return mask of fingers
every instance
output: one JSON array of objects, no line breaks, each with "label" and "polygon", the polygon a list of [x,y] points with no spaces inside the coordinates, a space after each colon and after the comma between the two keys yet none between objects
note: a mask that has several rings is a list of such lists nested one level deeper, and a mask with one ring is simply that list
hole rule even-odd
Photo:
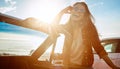
[{"label": "fingers", "polygon": [[74,8],[72,6],[68,6],[68,8],[70,11]]},{"label": "fingers", "polygon": [[71,13],[71,12],[73,8],[72,6],[68,6],[67,9],[67,13]]},{"label": "fingers", "polygon": [[67,13],[69,13],[70,14],[73,8],[72,6],[68,6],[67,9]]},{"label": "fingers", "polygon": [[72,9],[72,6],[69,6],[67,7],[62,10],[62,12],[70,14]]}]

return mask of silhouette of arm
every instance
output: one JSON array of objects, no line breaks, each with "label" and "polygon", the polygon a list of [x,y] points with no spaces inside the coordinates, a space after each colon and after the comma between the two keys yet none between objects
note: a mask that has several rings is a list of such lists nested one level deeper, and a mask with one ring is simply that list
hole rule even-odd
[{"label": "silhouette of arm", "polygon": [[105,50],[103,46],[102,46],[100,41],[99,38],[97,31],[94,25],[91,27],[91,36],[92,44],[94,48],[97,53],[98,55],[99,53],[100,58],[102,58],[111,68],[116,69],[120,69],[119,67],[116,67],[108,56],[108,54]]}]

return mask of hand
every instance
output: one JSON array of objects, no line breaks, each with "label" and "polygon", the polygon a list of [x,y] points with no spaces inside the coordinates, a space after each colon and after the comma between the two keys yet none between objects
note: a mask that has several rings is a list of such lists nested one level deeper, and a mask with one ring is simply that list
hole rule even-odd
[{"label": "hand", "polygon": [[64,8],[61,12],[65,13],[70,14],[73,7],[71,6],[67,6],[69,7]]}]

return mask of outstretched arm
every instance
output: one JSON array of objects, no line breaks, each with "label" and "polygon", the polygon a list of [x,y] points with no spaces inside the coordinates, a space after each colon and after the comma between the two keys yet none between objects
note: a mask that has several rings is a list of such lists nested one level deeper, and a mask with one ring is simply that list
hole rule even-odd
[{"label": "outstretched arm", "polygon": [[[22,21],[22,25],[29,28],[30,27],[32,29],[43,32],[47,34],[50,34],[54,32],[57,32],[59,33],[61,27],[60,25],[59,27],[59,23],[63,15],[63,14],[68,13],[70,12],[68,11],[72,8],[70,6],[66,8],[61,11],[59,11],[61,12],[57,14],[55,18],[52,22],[51,24],[46,23],[38,20],[38,19],[31,17],[28,18]],[[59,30],[59,31],[58,31],[58,30]]]},{"label": "outstretched arm", "polygon": [[32,17],[28,17],[30,18],[27,18],[24,20],[22,22],[23,25],[29,28],[29,27],[33,29],[34,30],[35,30],[46,33],[47,34],[49,34],[49,29],[48,31],[49,24],[42,21],[40,21],[37,19]]},{"label": "outstretched arm", "polygon": [[91,37],[90,38],[92,42],[92,44],[94,48],[97,53],[98,55],[99,53],[100,58],[101,58],[113,69],[120,69],[120,68],[113,64],[113,63],[109,57],[108,58],[108,54],[104,49],[104,48],[101,44],[99,39],[97,31],[94,25],[90,25],[92,26],[91,29]]},{"label": "outstretched arm", "polygon": [[111,68],[116,69],[120,69],[120,67],[115,66],[111,60],[107,55],[104,55],[102,58]]}]

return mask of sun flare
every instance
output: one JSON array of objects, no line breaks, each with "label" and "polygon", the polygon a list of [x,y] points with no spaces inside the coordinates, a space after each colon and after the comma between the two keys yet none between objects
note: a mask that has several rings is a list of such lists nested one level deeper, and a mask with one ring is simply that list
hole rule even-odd
[{"label": "sun flare", "polygon": [[[42,0],[44,1],[39,0],[33,1],[35,0],[30,0],[30,1],[27,5],[26,9],[24,10],[26,10],[26,14],[24,15],[30,16],[27,18],[32,17],[34,17],[38,19],[40,19],[38,20],[46,23],[51,23],[52,21],[55,17],[65,5],[63,3],[65,2],[57,0],[53,1],[49,0]],[[63,42],[63,38],[62,38],[58,40],[56,47],[55,53],[59,53],[57,52],[61,53],[62,51],[61,52],[62,48],[63,47],[59,47],[61,46],[59,45],[64,46],[60,44],[64,43]],[[50,48],[46,51],[49,52],[50,52],[52,48]],[[36,2],[35,3],[35,4],[32,3]],[[39,25],[38,23],[37,25]]]},{"label": "sun flare", "polygon": [[[34,17],[40,20],[48,23],[52,22],[52,21],[57,14],[60,10],[60,9],[62,6],[61,7],[62,3],[62,2],[47,0],[43,1],[39,0],[33,2],[33,0],[31,0],[27,5],[26,9],[24,10],[26,10],[26,14],[24,14],[30,17]],[[32,3],[36,2],[35,3],[35,4]]]}]

